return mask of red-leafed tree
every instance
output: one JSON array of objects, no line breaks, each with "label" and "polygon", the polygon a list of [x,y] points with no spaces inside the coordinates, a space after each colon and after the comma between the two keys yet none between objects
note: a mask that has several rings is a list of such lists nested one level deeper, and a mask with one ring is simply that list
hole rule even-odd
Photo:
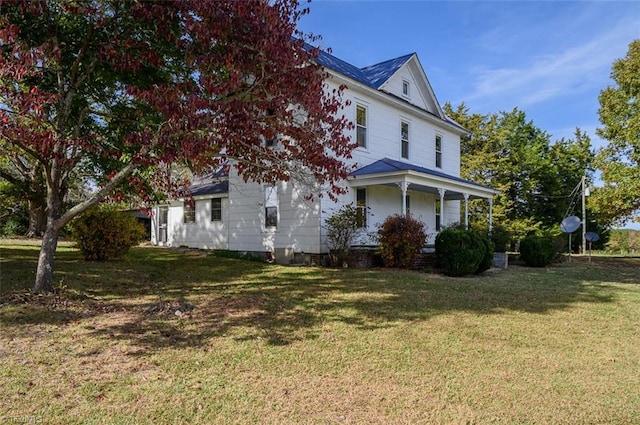
[{"label": "red-leafed tree", "polygon": [[[325,75],[313,59],[315,52],[304,47],[305,36],[296,30],[297,20],[308,10],[299,8],[297,0],[274,0],[218,1],[208,0],[144,2],[122,0],[66,1],[0,1],[0,156],[20,155],[42,168],[46,182],[47,223],[40,254],[34,291],[52,291],[54,257],[60,229],[70,220],[109,195],[123,189],[135,193],[143,200],[152,201],[154,189],[166,190],[177,187],[171,180],[171,165],[184,163],[197,173],[228,161],[246,179],[266,183],[301,178],[326,186],[330,195],[341,191],[339,183],[349,172],[344,162],[354,147],[343,131],[352,125],[341,113],[341,91],[329,92],[324,84]],[[70,178],[91,176],[98,186],[90,198],[65,210],[62,204]],[[263,143],[277,134],[280,141],[275,149]]]}]

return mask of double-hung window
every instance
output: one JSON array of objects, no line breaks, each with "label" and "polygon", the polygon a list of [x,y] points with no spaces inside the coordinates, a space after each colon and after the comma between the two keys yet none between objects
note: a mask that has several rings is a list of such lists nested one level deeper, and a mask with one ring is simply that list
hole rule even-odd
[{"label": "double-hung window", "polygon": [[191,223],[195,222],[195,201],[193,200],[185,200],[183,206],[183,222],[186,223]]},{"label": "double-hung window", "polygon": [[436,135],[435,140],[435,164],[437,168],[442,168],[442,138],[440,135]]},{"label": "double-hung window", "polygon": [[366,188],[358,188],[356,191],[356,209],[357,207],[356,216],[356,221],[357,227],[362,228],[367,228],[367,193]]},{"label": "double-hung window", "polygon": [[211,199],[211,221],[222,221],[222,199],[220,198],[215,198]]},{"label": "double-hung window", "polygon": [[441,200],[437,199],[434,206],[435,210],[435,224],[436,230],[438,233],[441,229],[441,217],[440,213],[441,205]]},{"label": "double-hung window", "polygon": [[361,105],[356,105],[356,133],[357,145],[360,147],[366,147],[367,143],[367,108]]},{"label": "double-hung window", "polygon": [[278,219],[278,199],[277,188],[274,186],[270,187],[265,187],[265,228],[273,228],[277,227]]},{"label": "double-hung window", "polygon": [[409,157],[409,123],[407,122],[402,121],[401,124],[401,154],[402,158],[408,159]]}]

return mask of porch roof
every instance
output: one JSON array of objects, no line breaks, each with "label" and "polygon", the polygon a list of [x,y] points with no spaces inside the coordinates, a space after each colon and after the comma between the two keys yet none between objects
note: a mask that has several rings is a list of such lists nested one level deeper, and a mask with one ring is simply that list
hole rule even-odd
[{"label": "porch roof", "polygon": [[445,190],[444,198],[448,200],[457,199],[464,199],[465,193],[470,198],[481,198],[490,199],[499,192],[493,188],[468,180],[438,171],[388,158],[384,158],[351,172],[349,179],[353,186],[363,186],[380,185],[395,186],[401,183],[407,183],[410,190],[414,190],[429,193],[438,194],[440,188]]},{"label": "porch roof", "polygon": [[205,184],[194,185],[189,188],[189,190],[192,196],[198,196],[218,194],[224,194],[229,192],[229,180],[224,180],[222,181],[213,182]]}]

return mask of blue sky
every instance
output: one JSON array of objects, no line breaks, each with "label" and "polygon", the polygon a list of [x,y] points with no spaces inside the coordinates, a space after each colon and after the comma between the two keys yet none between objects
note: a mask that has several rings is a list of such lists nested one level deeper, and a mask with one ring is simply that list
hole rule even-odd
[{"label": "blue sky", "polygon": [[485,113],[509,111],[515,107],[522,109],[535,124],[552,135],[552,140],[572,136],[576,126],[589,133],[595,145],[603,143],[594,135],[598,122],[598,93],[612,82],[609,77],[613,61],[626,55],[629,43],[640,36],[640,2],[596,1],[559,2],[555,1],[343,1],[315,0],[308,5],[312,11],[301,20],[299,29],[322,36],[321,47],[331,48],[336,56],[358,66],[366,66],[416,51],[441,105],[448,101],[455,105],[464,100],[472,112]]},{"label": "blue sky", "polygon": [[598,93],[611,83],[610,74],[613,61],[625,56],[630,42],[640,37],[640,1],[361,1],[315,0],[309,4],[311,12],[302,18],[299,27],[303,32],[322,35],[321,48],[331,48],[334,55],[357,66],[362,67],[413,52],[417,53],[440,103],[450,102],[455,106],[464,100],[472,113],[490,113],[520,108],[535,125],[550,134],[553,140],[572,136],[577,126],[588,133],[595,148],[605,143],[594,134],[598,125]]}]

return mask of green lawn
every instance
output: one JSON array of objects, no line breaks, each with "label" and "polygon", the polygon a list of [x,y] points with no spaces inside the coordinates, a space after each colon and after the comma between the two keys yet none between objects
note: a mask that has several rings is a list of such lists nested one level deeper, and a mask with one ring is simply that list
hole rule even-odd
[{"label": "green lawn", "polygon": [[285,267],[214,257],[198,251],[181,252],[149,247],[135,248],[122,262],[83,263],[77,251],[63,244],[58,250],[55,279],[61,290],[56,295],[38,296],[27,293],[34,277],[38,248],[35,242],[0,241],[0,424],[33,422],[61,424],[488,424],[640,424],[640,259],[595,259],[591,267],[581,258],[546,269],[517,268],[457,279],[419,272]]}]

